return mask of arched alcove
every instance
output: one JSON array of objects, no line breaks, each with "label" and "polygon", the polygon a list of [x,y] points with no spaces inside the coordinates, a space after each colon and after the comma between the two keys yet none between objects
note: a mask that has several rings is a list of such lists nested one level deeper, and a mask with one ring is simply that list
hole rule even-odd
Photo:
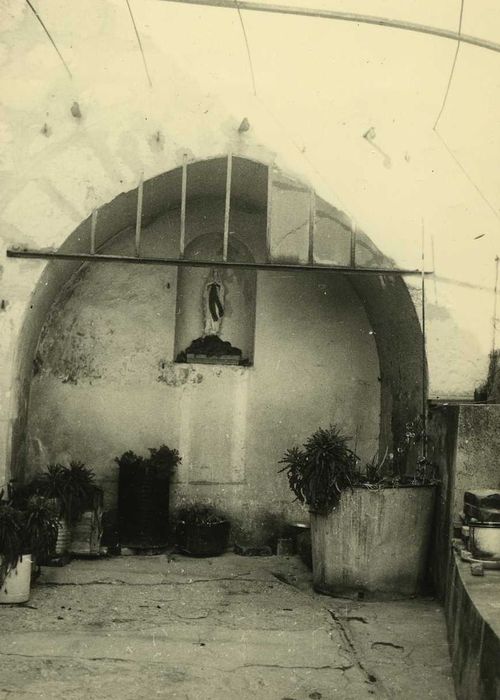
[{"label": "arched alcove", "polygon": [[[229,268],[218,271],[225,293],[224,306],[224,314],[221,320],[220,338],[241,351],[240,364],[253,364],[257,273],[253,269]],[[178,361],[185,361],[186,350],[194,340],[199,339],[203,332],[206,311],[203,307],[203,293],[207,284],[213,277],[214,269],[186,267],[179,270],[177,284],[177,303],[174,358]],[[212,260],[220,260],[222,256],[222,241],[219,234],[207,234],[193,239],[185,249],[185,257],[189,259]],[[229,244],[228,256],[233,262],[254,262],[254,258],[246,246],[233,235]]]},{"label": "arched alcove", "polygon": [[[255,322],[231,331],[229,341],[253,348],[253,367],[204,367],[173,362],[179,350],[198,333],[200,298],[186,281],[202,282],[210,268],[179,268],[160,265],[90,264],[50,261],[34,293],[18,350],[20,373],[19,408],[13,446],[12,476],[20,479],[57,459],[78,458],[94,467],[106,491],[107,508],[113,508],[116,489],[115,457],[128,448],[142,453],[164,441],[180,449],[184,459],[173,491],[174,499],[203,498],[223,505],[242,530],[257,531],[268,516],[293,517],[290,493],[276,469],[283,451],[321,425],[339,421],[354,438],[362,458],[369,459],[380,449],[390,448],[404,425],[421,411],[423,355],[419,323],[404,281],[395,275],[343,275],[319,269],[312,271],[228,270],[226,282],[237,287],[255,306]],[[179,249],[181,173],[177,169],[145,183],[142,254],[154,258],[175,258]],[[246,262],[265,258],[266,200],[262,165],[249,164],[244,174],[255,172],[258,183],[246,199],[243,174],[232,200],[228,260]],[[210,178],[210,163],[204,161],[188,201],[185,258],[219,256],[224,205],[217,178]],[[101,253],[133,255],[136,191],[118,197],[100,211],[96,245]],[[346,216],[322,201],[322,255],[328,258],[328,244],[345,239]],[[61,250],[75,252],[88,250],[90,221],[86,221],[68,238]],[[194,325],[178,319],[179,299],[187,298],[197,313]],[[358,236],[374,264],[382,264],[384,257],[363,233]]]}]

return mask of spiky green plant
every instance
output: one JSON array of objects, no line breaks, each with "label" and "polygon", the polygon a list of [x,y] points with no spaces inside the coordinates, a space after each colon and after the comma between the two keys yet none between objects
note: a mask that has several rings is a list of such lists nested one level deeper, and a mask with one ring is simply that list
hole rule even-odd
[{"label": "spiky green plant", "polygon": [[35,495],[24,502],[23,508],[15,507],[11,501],[0,502],[0,586],[10,571],[16,567],[23,554],[31,554],[38,563],[47,559],[53,551],[56,543],[58,527],[58,513],[50,499]]},{"label": "spiky green plant", "polygon": [[35,495],[28,500],[25,513],[25,521],[23,537],[24,541],[24,550],[32,554],[35,560],[39,563],[45,561],[53,554],[56,544],[58,532],[58,515],[57,508],[52,500],[42,496]]},{"label": "spiky green plant", "polygon": [[359,460],[357,456],[349,446],[349,437],[342,434],[340,428],[331,424],[328,429],[320,428],[309,437],[301,448],[295,446],[286,451],[280,462],[286,465],[279,471],[286,472],[290,487],[299,501],[308,505],[311,510],[323,514],[327,514],[337,505],[342,491],[355,485],[358,479],[357,464]]},{"label": "spiky green plant", "polygon": [[5,578],[11,570],[15,568],[23,553],[25,516],[23,512],[13,507],[7,503],[4,502],[0,504],[0,585],[3,585]]},{"label": "spiky green plant", "polygon": [[99,490],[95,483],[95,473],[82,462],[72,461],[69,467],[58,464],[49,465],[39,481],[38,492],[46,497],[57,499],[60,507],[60,516],[65,518],[71,526],[78,521],[84,511],[93,507],[94,500]]},{"label": "spiky green plant", "polygon": [[95,483],[95,476],[94,471],[81,462],[75,461],[71,461],[69,468],[64,501],[66,510],[66,516],[69,523],[73,524],[79,520],[85,510],[91,510],[94,506],[94,500],[99,489]]}]

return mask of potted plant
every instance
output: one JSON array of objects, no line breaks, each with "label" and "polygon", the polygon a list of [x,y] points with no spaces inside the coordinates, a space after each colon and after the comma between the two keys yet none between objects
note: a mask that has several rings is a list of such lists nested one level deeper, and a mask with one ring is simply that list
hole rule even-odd
[{"label": "potted plant", "polygon": [[58,532],[58,512],[51,500],[42,496],[34,495],[29,497],[24,508],[25,520],[24,534],[25,548],[30,552],[35,563],[38,567],[49,559],[54,550]]},{"label": "potted plant", "polygon": [[394,461],[387,453],[380,462],[375,459],[363,469],[359,468],[360,460],[349,446],[349,440],[336,425],[327,429],[319,429],[307,439],[302,448],[294,447],[287,451],[282,460],[289,484],[297,499],[309,507],[311,514],[311,530],[314,586],[318,591],[329,594],[337,594],[347,592],[390,594],[414,594],[418,592],[425,577],[434,499],[433,478],[426,460],[421,460],[416,474],[406,477],[400,473],[400,459],[394,474]]},{"label": "potted plant", "polygon": [[149,458],[138,455],[131,451],[127,451],[120,457],[115,459],[119,466],[118,499],[118,513],[120,544],[128,547],[141,549],[160,548],[167,544],[168,534],[170,479],[175,469],[181,461],[178,451],[162,444],[159,448],[149,448]]},{"label": "potted plant", "polygon": [[77,461],[71,461],[69,467],[59,464],[49,465],[45,473],[38,476],[31,484],[31,489],[36,493],[41,494],[51,499],[57,506],[59,514],[58,536],[54,552],[59,555],[71,550],[79,554],[98,554],[100,545],[102,510],[102,491],[95,485],[95,475],[92,469]]},{"label": "potted plant", "polygon": [[65,497],[65,516],[71,528],[71,539],[70,552],[75,555],[96,556],[100,554],[100,546],[102,534],[103,491],[95,483],[95,472],[80,461],[72,461],[68,469]]},{"label": "potted plant", "polygon": [[57,536],[57,514],[50,502],[42,497],[34,496],[27,501],[25,510],[15,507],[12,502],[0,501],[0,603],[8,604],[25,602],[29,599],[31,578],[32,561],[40,563],[54,547]]},{"label": "potted plant", "polygon": [[67,468],[60,464],[52,464],[48,465],[45,472],[36,476],[26,488],[26,492],[44,496],[50,499],[57,512],[58,517],[57,522],[57,537],[52,554],[59,556],[63,555],[69,551],[71,536],[71,531],[67,520],[64,503],[64,497],[67,481]]},{"label": "potted plant", "polygon": [[191,556],[204,557],[219,556],[227,549],[230,530],[230,521],[213,506],[193,503],[185,506],[177,512],[176,543],[181,551]]}]

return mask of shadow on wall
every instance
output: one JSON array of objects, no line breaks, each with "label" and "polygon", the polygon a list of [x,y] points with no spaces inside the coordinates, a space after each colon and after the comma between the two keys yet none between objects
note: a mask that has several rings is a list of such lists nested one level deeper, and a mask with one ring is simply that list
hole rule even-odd
[{"label": "shadow on wall", "polygon": [[[407,424],[422,415],[424,394],[426,390],[427,378],[427,370],[423,349],[421,328],[415,308],[405,283],[401,277],[384,275],[376,276],[358,276],[353,278],[352,284],[362,301],[374,333],[380,365],[381,393],[381,420],[380,453],[384,454],[385,450],[393,451],[395,445],[403,443]],[[413,473],[414,465],[408,465],[408,471]]]}]

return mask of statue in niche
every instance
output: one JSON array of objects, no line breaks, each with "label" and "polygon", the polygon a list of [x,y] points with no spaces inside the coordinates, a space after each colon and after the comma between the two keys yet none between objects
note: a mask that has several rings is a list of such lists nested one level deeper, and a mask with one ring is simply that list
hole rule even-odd
[{"label": "statue in niche", "polygon": [[203,337],[220,335],[221,329],[222,319],[224,315],[224,308],[225,290],[219,273],[216,269],[212,269],[204,288],[203,295],[204,323],[205,322]]},{"label": "statue in niche", "polygon": [[212,269],[204,284],[202,299],[204,327],[202,335],[191,342],[187,348],[179,353],[176,358],[176,362],[188,362],[192,361],[210,364],[230,364],[234,365],[247,364],[247,361],[242,359],[242,350],[232,345],[230,341],[225,341],[220,338],[222,321],[225,313],[225,289],[219,273],[216,269]]}]

